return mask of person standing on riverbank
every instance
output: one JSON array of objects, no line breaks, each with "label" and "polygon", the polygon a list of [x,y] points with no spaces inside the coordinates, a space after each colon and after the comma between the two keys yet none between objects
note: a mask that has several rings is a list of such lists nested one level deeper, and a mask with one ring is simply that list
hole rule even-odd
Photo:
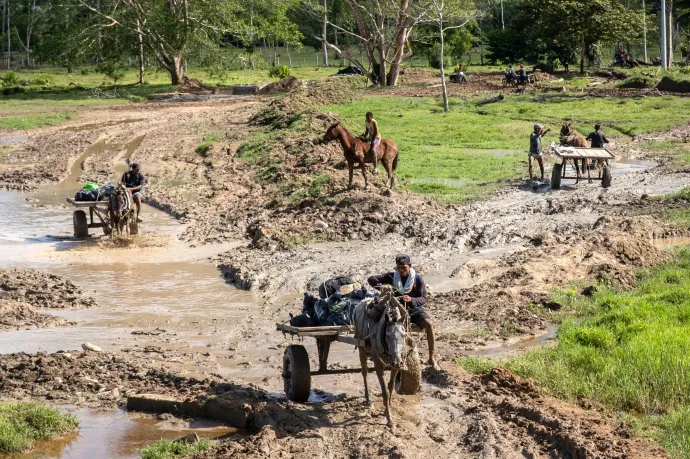
[{"label": "person standing on riverbank", "polygon": [[543,130],[543,126],[539,124],[534,124],[534,132],[530,134],[530,147],[528,156],[529,160],[529,169],[530,181],[533,180],[533,162],[532,164],[533,157],[538,162],[541,174],[541,180],[544,181],[544,167],[542,153],[542,137],[548,133],[550,129]]}]

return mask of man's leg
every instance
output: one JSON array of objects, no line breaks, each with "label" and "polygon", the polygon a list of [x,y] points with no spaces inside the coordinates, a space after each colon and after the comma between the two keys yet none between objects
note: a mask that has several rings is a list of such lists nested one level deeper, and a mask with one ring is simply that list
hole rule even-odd
[{"label": "man's leg", "polygon": [[433,328],[430,319],[426,318],[421,321],[420,325],[426,332],[427,339],[429,351],[429,357],[428,364],[437,370],[439,367],[434,357],[435,345],[435,340]]},{"label": "man's leg", "polygon": [[532,155],[530,154],[528,154],[529,164],[529,171],[530,181],[533,180],[533,170],[532,159]]},{"label": "man's leg", "polygon": [[136,217],[138,222],[141,222],[140,216],[141,202],[141,193],[136,192],[133,196],[133,200],[135,204],[136,210]]},{"label": "man's leg", "polygon": [[371,143],[369,155],[370,154],[371,155],[373,162],[373,169],[374,173],[377,173],[377,155],[376,148],[377,144],[376,143],[376,139]]},{"label": "man's leg", "polygon": [[540,168],[541,175],[541,179],[543,182],[544,178],[544,169],[543,158],[540,156],[539,156],[536,158]]}]

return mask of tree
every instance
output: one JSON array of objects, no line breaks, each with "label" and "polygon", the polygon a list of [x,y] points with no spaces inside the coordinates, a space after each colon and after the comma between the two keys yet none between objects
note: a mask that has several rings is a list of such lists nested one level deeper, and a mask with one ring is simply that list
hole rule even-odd
[{"label": "tree", "polygon": [[535,26],[542,36],[551,37],[556,43],[573,45],[579,42],[580,56],[580,72],[584,73],[586,50],[594,44],[601,41],[610,41],[630,39],[637,36],[642,29],[642,16],[639,9],[629,9],[620,0],[528,0],[524,2],[530,6],[530,10],[537,13]]},{"label": "tree", "polygon": [[448,31],[465,27],[470,21],[479,17],[479,12],[477,11],[473,0],[431,0],[430,5],[425,5],[426,17],[424,17],[423,22],[433,24],[437,29],[440,44],[439,51],[439,56],[440,72],[444,109],[446,113],[449,109],[446,83],[445,78],[444,53],[445,35]]},{"label": "tree", "polygon": [[[422,9],[415,6],[427,0],[345,0],[353,17],[354,27],[343,27],[328,20],[328,24],[345,34],[358,40],[364,48],[369,64],[366,66],[344,48],[329,42],[321,37],[316,37],[328,47],[361,69],[374,84],[393,86],[397,85],[402,61],[412,55],[409,40],[414,27],[420,22],[425,13]],[[314,8],[304,1],[303,10],[314,12]]]},{"label": "tree", "polygon": [[[296,30],[284,16],[290,0],[271,2],[252,1],[248,8],[238,0],[100,0],[100,8],[96,8],[90,0],[68,0],[83,25],[79,33],[80,42],[92,45],[102,38],[104,42],[102,49],[106,51],[105,41],[117,42],[116,51],[125,48],[128,55],[141,54],[142,46],[170,75],[172,84],[178,84],[183,80],[186,57],[191,54],[208,55],[219,53],[222,41],[227,34],[242,38],[245,43],[250,44],[257,39],[256,30],[262,31],[264,39],[269,34],[277,40],[295,34]],[[85,10],[94,14],[99,20],[93,21],[87,16],[78,14],[78,10]],[[257,9],[267,13],[262,16]]]}]

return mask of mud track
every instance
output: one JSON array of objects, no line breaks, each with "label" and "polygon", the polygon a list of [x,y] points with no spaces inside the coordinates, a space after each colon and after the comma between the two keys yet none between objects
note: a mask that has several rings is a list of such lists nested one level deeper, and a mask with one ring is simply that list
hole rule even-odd
[{"label": "mud track", "polygon": [[[533,312],[532,303],[555,309],[550,292],[573,281],[630,286],[636,269],[660,263],[669,255],[655,247],[655,240],[687,235],[688,230],[659,223],[662,204],[647,197],[679,190],[690,182],[690,173],[669,164],[645,170],[614,169],[614,184],[608,191],[587,182],[553,191],[518,181],[485,202],[453,207],[403,192],[386,193],[378,177],[369,191],[346,189],[341,149],[318,141],[333,117],[312,107],[324,93],[308,86],[279,99],[253,98],[211,102],[145,104],[85,111],[66,126],[37,130],[27,142],[10,146],[14,161],[0,165],[0,182],[10,189],[29,189],[70,177],[82,182],[115,180],[126,168],[125,160],[138,161],[150,180],[145,198],[186,225],[174,245],[151,236],[129,253],[116,243],[102,241],[93,246],[54,255],[81,263],[92,257],[143,265],[147,261],[132,252],[148,250],[153,262],[166,260],[165,249],[229,242],[231,247],[213,258],[226,280],[256,295],[257,305],[223,305],[228,313],[182,316],[161,325],[153,315],[131,316],[142,322],[118,347],[105,353],[7,354],[0,356],[0,396],[5,399],[35,399],[108,408],[123,402],[126,395],[153,393],[201,404],[218,399],[221,407],[245,413],[246,427],[263,430],[251,438],[225,445],[203,457],[447,457],[480,458],[554,457],[650,458],[666,456],[646,440],[633,439],[628,428],[598,407],[566,405],[543,394],[530,383],[500,369],[482,379],[457,369],[452,359],[460,353],[500,350],[504,344],[548,333],[548,317]],[[429,309],[436,325],[443,372],[426,371],[422,394],[395,398],[396,431],[386,429],[377,397],[372,410],[363,405],[359,375],[323,382],[328,391],[315,391],[311,404],[295,406],[279,396],[281,355],[288,342],[275,332],[275,323],[300,310],[300,295],[334,274],[349,274],[359,279],[391,269],[393,253],[407,251],[429,285],[432,296]],[[0,270],[0,280],[10,286],[0,302],[22,303],[0,327],[45,326],[29,307],[87,307],[94,304],[73,283],[35,272]],[[187,342],[189,329],[214,335],[202,353]],[[352,348],[336,350],[335,367],[349,367]],[[317,192],[308,192],[323,174],[330,178]],[[686,139],[687,126],[665,135]],[[221,138],[206,149],[197,148],[209,137]],[[334,96],[343,101],[357,96],[345,91]],[[637,141],[637,157],[648,154]],[[418,336],[424,357],[426,341]],[[669,205],[686,208],[685,201]]]}]

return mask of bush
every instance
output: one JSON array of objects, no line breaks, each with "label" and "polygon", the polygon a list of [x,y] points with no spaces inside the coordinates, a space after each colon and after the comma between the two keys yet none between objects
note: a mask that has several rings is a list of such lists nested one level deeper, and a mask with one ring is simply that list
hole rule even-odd
[{"label": "bush", "polygon": [[0,453],[16,453],[30,449],[36,441],[45,440],[71,432],[78,427],[78,421],[73,415],[60,413],[57,409],[41,405],[37,403],[30,402],[28,403],[0,403]]},{"label": "bush", "polygon": [[160,440],[138,451],[139,454],[142,459],[173,459],[187,456],[210,449],[213,444],[208,440],[202,440],[190,443],[177,441],[165,440]]},{"label": "bush", "polygon": [[53,83],[54,79],[51,75],[44,74],[40,74],[29,80],[29,84],[33,86],[41,86],[48,85]]},{"label": "bush", "polygon": [[112,79],[116,83],[124,78],[124,72],[117,63],[106,62],[99,65],[97,69],[98,72],[103,74]]},{"label": "bush", "polygon": [[91,70],[87,67],[85,67],[80,70],[81,75],[89,75],[91,72]]},{"label": "bush", "polygon": [[278,78],[282,79],[290,76],[291,73],[290,68],[284,65],[281,65],[270,68],[268,73],[269,77],[274,78]]},{"label": "bush", "polygon": [[20,82],[18,76],[15,72],[11,71],[7,71],[2,77],[3,81],[2,80],[2,85],[5,87],[9,87],[18,86]]},{"label": "bush", "polygon": [[[427,51],[427,56],[429,63],[431,67],[436,69],[440,69],[440,44],[436,44]],[[450,70],[452,63],[452,58],[444,53],[444,69]]]}]

